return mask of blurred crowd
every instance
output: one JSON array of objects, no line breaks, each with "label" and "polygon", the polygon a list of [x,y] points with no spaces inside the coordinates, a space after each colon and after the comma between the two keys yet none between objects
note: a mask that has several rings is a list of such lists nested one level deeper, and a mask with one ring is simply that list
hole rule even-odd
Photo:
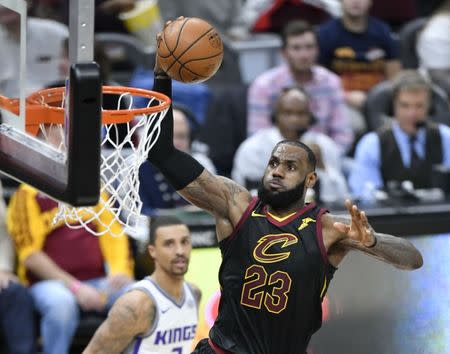
[{"label": "blurred crowd", "polygon": [[[148,40],[123,20],[147,0],[95,0],[95,59],[101,66],[103,83],[151,89],[153,82],[154,45],[152,28],[161,28],[165,21],[179,16],[204,18],[219,30],[224,42],[224,61],[219,71],[210,81],[195,85],[173,82],[174,122],[174,143],[177,148],[193,155],[210,171],[230,177],[251,190],[257,189],[272,149],[279,140],[298,139],[311,146],[317,157],[318,185],[308,193],[308,200],[340,205],[347,196],[365,202],[386,202],[394,197],[417,202],[422,198],[441,200],[450,194],[450,0],[376,0],[170,0],[150,1],[154,15],[148,25]],[[107,237],[93,238],[83,229],[75,230],[52,222],[57,206],[55,202],[30,186],[11,186],[4,178],[9,190],[4,195],[9,205],[0,206],[0,341],[13,353],[36,353],[37,346],[47,354],[67,354],[74,338],[82,335],[79,327],[87,312],[103,317],[113,302],[135,278],[137,251],[132,239]],[[45,87],[63,84],[68,72],[69,2],[61,0],[29,0],[27,27],[27,94]],[[12,97],[19,96],[18,63],[20,17],[0,7],[0,94]],[[140,169],[140,191],[144,214],[152,216],[165,209],[188,207],[156,168],[145,162]],[[243,57],[251,51],[255,67],[264,67],[247,81],[249,66]],[[277,38],[276,46],[264,46],[268,38]],[[276,56],[275,62],[266,62],[267,56]],[[139,107],[147,102],[134,102]]]}]

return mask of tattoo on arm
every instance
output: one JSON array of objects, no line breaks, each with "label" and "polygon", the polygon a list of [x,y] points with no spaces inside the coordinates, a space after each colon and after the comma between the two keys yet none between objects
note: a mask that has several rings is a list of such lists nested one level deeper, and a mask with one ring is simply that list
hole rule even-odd
[{"label": "tattoo on arm", "polygon": [[[386,234],[378,233],[373,231],[376,238],[376,243],[374,247],[366,247],[359,242],[348,238],[343,239],[338,243],[350,250],[357,250],[365,253],[377,259],[393,265],[398,268],[401,269],[413,270],[421,267],[424,262],[420,253],[409,241],[402,238]],[[334,221],[350,225],[351,221],[351,217],[348,215],[333,215]]]},{"label": "tattoo on arm", "polygon": [[390,264],[400,269],[409,270],[413,270],[421,267],[424,262],[420,253],[409,241],[402,238],[386,234],[379,233],[375,233],[375,237],[377,238],[376,245],[372,248],[364,247],[359,243],[349,239],[345,240],[346,245],[351,249],[358,250],[363,252],[373,257]]},{"label": "tattoo on arm", "polygon": [[98,329],[83,354],[121,354],[127,346],[133,339],[133,338],[149,329],[154,320],[155,314],[155,308],[152,303],[145,312],[139,305],[139,309],[129,302],[119,299],[109,312],[108,317]]},{"label": "tattoo on arm", "polygon": [[193,204],[212,213],[217,216],[224,218],[229,218],[229,208],[238,207],[240,194],[245,193],[246,198],[249,202],[251,199],[251,195],[246,189],[233,181],[227,178],[220,176],[214,176],[205,170],[198,178],[180,191],[181,195],[187,199]]}]

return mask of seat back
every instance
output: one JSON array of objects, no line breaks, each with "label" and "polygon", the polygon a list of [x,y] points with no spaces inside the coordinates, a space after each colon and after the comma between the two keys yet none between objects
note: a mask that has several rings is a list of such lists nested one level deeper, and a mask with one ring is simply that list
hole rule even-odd
[{"label": "seat back", "polygon": [[404,69],[417,69],[419,64],[416,49],[417,37],[420,32],[424,27],[427,22],[428,18],[418,18],[411,21],[404,25],[399,34],[400,44],[400,58]]}]

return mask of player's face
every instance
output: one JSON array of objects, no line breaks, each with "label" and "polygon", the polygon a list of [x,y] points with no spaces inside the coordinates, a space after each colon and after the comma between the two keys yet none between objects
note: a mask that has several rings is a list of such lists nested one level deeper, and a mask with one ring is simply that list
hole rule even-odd
[{"label": "player's face", "polygon": [[287,39],[286,47],[283,52],[284,56],[290,67],[294,72],[301,72],[310,70],[311,68],[316,62],[318,54],[318,48],[317,41],[315,35],[311,32],[307,32],[302,34],[289,36]]},{"label": "player's face", "polygon": [[283,137],[292,140],[298,139],[308,128],[311,120],[307,98],[303,93],[297,90],[290,90],[290,91],[281,96],[278,102],[276,116],[277,125]]},{"label": "player's face", "polygon": [[285,144],[280,144],[273,152],[267,167],[258,193],[260,198],[266,203],[276,209],[286,208],[304,198],[306,187],[313,187],[315,182],[315,173],[310,171],[310,167],[307,160],[307,153],[301,148],[296,146]]},{"label": "player's face", "polygon": [[372,2],[371,0],[342,0],[342,7],[344,14],[345,14],[351,17],[359,17],[366,16],[368,13],[371,6]]},{"label": "player's face", "polygon": [[181,224],[179,225],[175,225],[159,227],[156,231],[155,245],[149,245],[149,253],[155,262],[155,266],[160,268],[165,273],[172,276],[182,276],[187,272],[189,263],[190,255],[192,249],[190,233],[186,225]]},{"label": "player's face", "polygon": [[184,114],[180,111],[175,109],[173,112],[174,124],[174,129],[173,138],[174,146],[181,151],[188,152],[190,148],[190,129],[188,121]]},{"label": "player's face", "polygon": [[400,90],[394,100],[394,114],[396,119],[399,123],[401,128],[407,133],[412,134],[416,132],[418,123],[425,122],[428,113],[429,101],[429,92],[425,89],[419,89],[415,90]]}]

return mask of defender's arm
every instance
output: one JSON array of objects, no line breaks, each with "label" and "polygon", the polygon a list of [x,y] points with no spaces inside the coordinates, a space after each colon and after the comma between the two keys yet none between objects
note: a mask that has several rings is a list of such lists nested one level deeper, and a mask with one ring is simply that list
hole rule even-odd
[{"label": "defender's arm", "polygon": [[155,318],[155,306],[149,297],[141,291],[136,290],[127,293],[118,299],[111,309],[107,318],[98,329],[85,350],[82,354],[118,354],[122,353],[133,339],[138,335],[147,332],[151,327]]}]

